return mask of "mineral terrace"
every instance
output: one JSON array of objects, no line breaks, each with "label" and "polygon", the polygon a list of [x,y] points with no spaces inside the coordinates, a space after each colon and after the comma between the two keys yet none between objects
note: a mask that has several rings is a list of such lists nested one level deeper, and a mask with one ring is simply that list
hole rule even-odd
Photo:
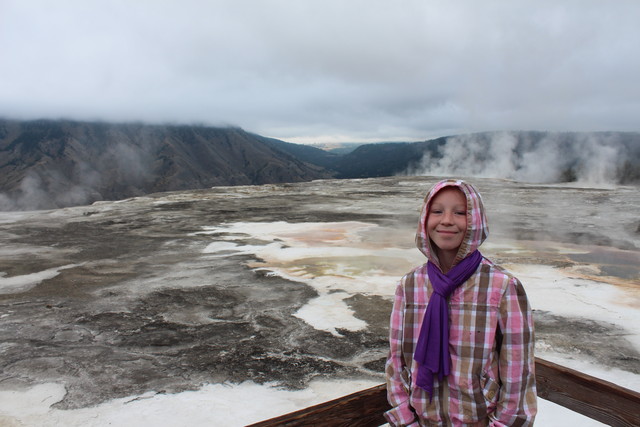
[{"label": "mineral terrace", "polygon": [[[275,383],[291,389],[304,388],[312,378],[372,378],[381,381],[387,346],[387,325],[395,282],[404,272],[423,261],[412,241],[422,198],[436,177],[397,177],[380,179],[331,181],[248,187],[222,187],[206,190],[156,194],[145,197],[49,211],[0,213],[0,389],[19,389],[46,382],[64,383],[68,394],[55,406],[61,409],[87,407],[110,399],[149,392],[174,393],[212,383],[252,381],[259,383]],[[636,188],[597,189],[525,185],[504,180],[474,180],[485,197],[492,232],[484,254],[519,271],[534,307],[540,355],[547,351],[585,358],[640,375],[638,313],[640,269],[640,197]],[[543,266],[558,281],[569,280],[564,305],[597,304],[596,316],[575,314],[547,306],[543,297],[545,278],[535,279]],[[625,296],[624,301],[592,300],[591,293],[605,288]],[[634,316],[637,323],[621,325]],[[527,266],[534,268],[527,282]],[[623,321],[615,321],[619,308]]]}]

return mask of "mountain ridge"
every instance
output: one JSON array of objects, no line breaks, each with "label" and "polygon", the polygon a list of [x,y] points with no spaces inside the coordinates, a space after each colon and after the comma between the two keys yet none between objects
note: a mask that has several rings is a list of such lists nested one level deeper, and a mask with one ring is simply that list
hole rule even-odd
[{"label": "mountain ridge", "polygon": [[100,200],[114,200],[156,192],[182,190],[225,185],[254,185],[284,182],[297,182],[330,177],[329,173],[317,166],[305,163],[287,153],[274,149],[259,138],[239,128],[221,128],[179,125],[112,124],[108,123],[42,120],[25,122],[2,120],[0,126],[0,210],[44,209],[91,203]]},{"label": "mountain ridge", "polygon": [[[322,160],[317,162],[307,153],[304,160],[330,169],[336,178],[342,179],[379,177],[397,175],[419,175],[476,176],[511,179],[536,183],[582,182],[596,184],[640,185],[640,132],[559,132],[537,131],[488,131],[466,134],[445,136],[423,141],[364,144],[346,154],[329,158],[324,155],[320,156]],[[291,144],[277,144],[279,149],[297,155]]]},{"label": "mountain ridge", "polygon": [[245,131],[238,127],[213,127],[201,125],[164,125],[137,123],[117,123],[46,120],[21,121],[0,119],[0,210],[36,210],[87,204],[102,200],[116,200],[158,192],[197,189],[219,186],[252,185],[306,181],[331,178],[342,179],[380,177],[398,175],[480,176],[505,178],[529,182],[569,182],[574,181],[640,185],[640,132],[557,132],[523,131],[487,132],[447,136],[423,141],[363,144],[354,150],[338,153],[306,145],[291,143]]}]

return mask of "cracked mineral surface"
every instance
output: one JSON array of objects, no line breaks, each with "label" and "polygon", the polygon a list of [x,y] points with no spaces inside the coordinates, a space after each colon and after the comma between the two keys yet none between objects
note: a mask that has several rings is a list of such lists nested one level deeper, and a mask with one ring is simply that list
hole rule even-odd
[{"label": "cracked mineral surface", "polygon": [[[391,300],[397,280],[411,268],[425,262],[412,241],[423,196],[437,177],[397,177],[363,180],[314,181],[310,183],[218,188],[157,194],[120,201],[47,211],[0,213],[0,391],[23,390],[43,384],[63,384],[66,393],[51,406],[61,410],[86,408],[119,398],[136,399],[146,393],[170,394],[198,389],[209,384],[238,384],[246,381],[300,391],[317,379],[363,379],[382,383]],[[535,312],[538,355],[558,361],[582,360],[628,373],[637,386],[640,375],[640,226],[640,195],[636,187],[590,188],[530,185],[501,180],[472,179],[483,194],[488,211],[491,234],[482,253],[512,270],[523,282]]]}]

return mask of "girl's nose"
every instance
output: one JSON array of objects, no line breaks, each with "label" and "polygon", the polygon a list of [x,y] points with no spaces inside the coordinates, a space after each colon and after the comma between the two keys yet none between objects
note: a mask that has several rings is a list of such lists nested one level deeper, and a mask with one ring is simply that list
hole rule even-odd
[{"label": "girl's nose", "polygon": [[442,222],[448,224],[453,224],[453,212],[444,212],[442,219]]}]

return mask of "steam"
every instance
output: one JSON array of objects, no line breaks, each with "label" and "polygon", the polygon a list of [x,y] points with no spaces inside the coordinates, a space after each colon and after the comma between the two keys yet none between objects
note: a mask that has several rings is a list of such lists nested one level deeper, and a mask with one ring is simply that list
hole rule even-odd
[{"label": "steam", "polygon": [[420,162],[406,171],[407,175],[465,176],[510,179],[522,182],[542,183],[575,182],[579,184],[608,186],[633,182],[637,180],[640,158],[637,153],[629,153],[631,144],[618,134],[554,134],[527,132],[499,132],[458,136],[447,139],[445,144],[432,151],[426,152]]},{"label": "steam", "polygon": [[[72,182],[57,170],[45,170],[43,171],[29,171],[22,180],[17,191],[12,194],[0,193],[0,211],[32,210],[47,209],[66,206],[80,205],[101,199],[97,190],[89,182],[85,182],[81,185]],[[93,172],[94,180],[96,176]]]},{"label": "steam", "polygon": [[[71,160],[63,159],[63,163],[44,162],[36,168],[29,169],[15,191],[0,194],[0,211],[18,211],[48,209],[89,204],[95,201],[109,199],[114,189],[127,188],[134,194],[142,194],[142,187],[146,180],[152,179],[152,158],[149,154],[153,148],[153,144],[144,134],[137,144],[130,141],[122,141],[93,152],[85,152],[86,161],[77,156]],[[77,140],[68,144],[76,148],[80,145]],[[114,137],[119,140],[125,138],[121,133]]]}]

